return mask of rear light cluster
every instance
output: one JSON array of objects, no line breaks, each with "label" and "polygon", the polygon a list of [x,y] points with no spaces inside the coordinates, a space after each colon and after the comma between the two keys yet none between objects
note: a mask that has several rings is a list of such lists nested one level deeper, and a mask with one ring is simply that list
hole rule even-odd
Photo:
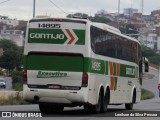
[{"label": "rear light cluster", "polygon": [[160,84],[158,84],[158,88],[160,91]]},{"label": "rear light cluster", "polygon": [[24,84],[27,84],[27,70],[24,70],[23,73],[23,80]]},{"label": "rear light cluster", "polygon": [[87,87],[88,85],[88,73],[83,73],[82,78],[82,87]]}]

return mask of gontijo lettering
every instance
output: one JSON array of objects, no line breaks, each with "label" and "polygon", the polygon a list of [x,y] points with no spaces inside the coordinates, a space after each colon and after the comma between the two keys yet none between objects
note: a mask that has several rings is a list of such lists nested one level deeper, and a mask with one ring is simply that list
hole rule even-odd
[{"label": "gontijo lettering", "polygon": [[65,37],[65,35],[63,34],[51,34],[37,33],[30,33],[29,37],[31,38],[35,38],[40,39],[38,38],[43,39],[64,39]]}]

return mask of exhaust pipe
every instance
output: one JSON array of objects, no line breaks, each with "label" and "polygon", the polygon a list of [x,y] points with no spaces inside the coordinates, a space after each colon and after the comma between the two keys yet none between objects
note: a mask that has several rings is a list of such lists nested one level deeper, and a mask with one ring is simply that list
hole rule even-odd
[{"label": "exhaust pipe", "polygon": [[34,96],[34,98],[35,102],[39,102],[39,96]]}]

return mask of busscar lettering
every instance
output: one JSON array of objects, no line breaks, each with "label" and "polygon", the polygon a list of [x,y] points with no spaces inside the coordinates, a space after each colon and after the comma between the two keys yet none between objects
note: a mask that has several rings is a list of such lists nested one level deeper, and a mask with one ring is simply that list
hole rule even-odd
[{"label": "busscar lettering", "polygon": [[101,69],[101,63],[100,62],[96,62],[92,61],[92,68],[93,70],[100,71]]}]

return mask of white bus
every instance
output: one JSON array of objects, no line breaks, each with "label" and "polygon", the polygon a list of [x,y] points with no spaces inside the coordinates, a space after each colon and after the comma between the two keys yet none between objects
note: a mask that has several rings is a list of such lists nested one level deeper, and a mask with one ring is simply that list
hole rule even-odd
[{"label": "white bus", "polygon": [[137,40],[124,35],[116,28],[100,23],[95,23],[88,20],[71,18],[65,18],[61,19],[53,18],[49,18],[45,19],[33,19],[28,22],[24,53],[24,90],[23,95],[25,100],[39,104],[40,111],[43,112],[62,111],[64,107],[85,106],[83,107],[96,113],[107,111],[107,106],[110,104],[115,105],[124,103],[127,110],[131,110],[135,102],[140,102],[141,96],[142,64],[142,59],[141,46]]}]

